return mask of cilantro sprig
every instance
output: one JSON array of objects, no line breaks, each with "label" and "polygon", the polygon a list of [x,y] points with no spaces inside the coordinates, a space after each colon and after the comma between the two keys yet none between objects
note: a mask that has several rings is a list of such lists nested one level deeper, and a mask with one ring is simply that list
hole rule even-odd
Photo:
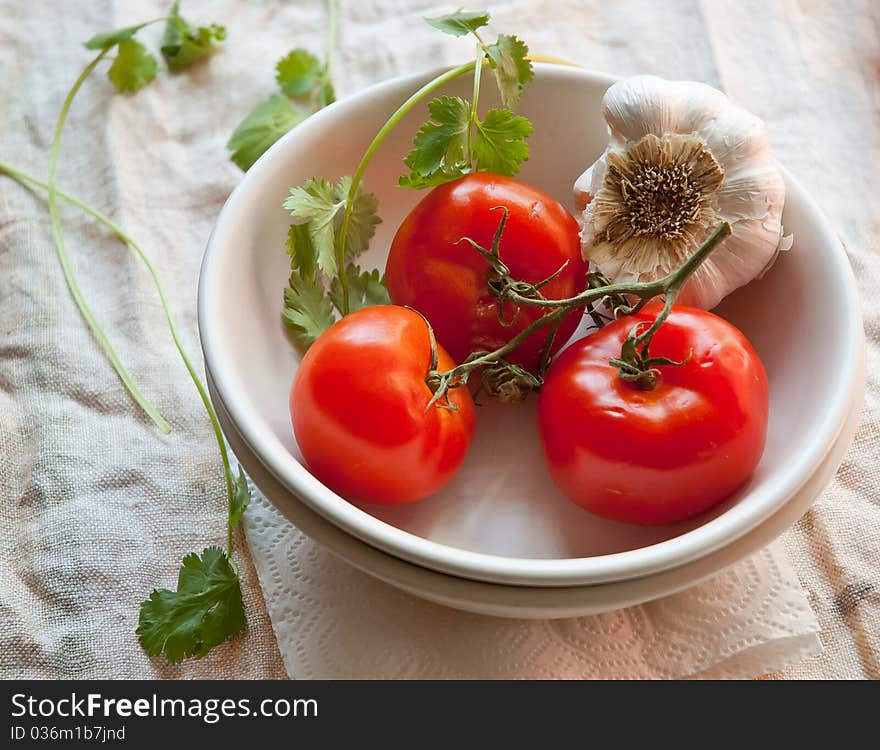
[{"label": "cilantro sprig", "polygon": [[153,656],[162,653],[173,663],[187,656],[203,656],[210,648],[243,631],[246,624],[237,569],[232,558],[232,535],[251,497],[244,473],[233,474],[219,422],[206,389],[184,349],[157,272],[142,247],[115,222],[88,204],[59,190],[55,183],[61,136],[71,107],[80,88],[105,59],[113,59],[106,75],[118,91],[134,94],[156,78],[160,63],[135,36],[144,28],[164,21],[166,25],[160,52],[169,71],[182,71],[215,50],[225,39],[225,29],[219,25],[195,26],[180,15],[179,2],[174,2],[167,16],[93,36],[84,46],[97,53],[73,84],[64,101],[57,120],[49,156],[48,180],[44,182],[2,163],[0,170],[22,183],[46,189],[54,241],[62,270],[77,307],[131,396],[163,432],[168,433],[171,427],[139,390],[85,300],[69,262],[58,210],[58,198],[68,201],[103,224],[140,257],[154,282],[174,344],[199,394],[212,425],[223,463],[227,494],[227,548],[210,547],[200,556],[192,554],[185,557],[179,574],[177,592],[158,588],[141,606],[138,631],[144,649]]},{"label": "cilantro sprig", "polygon": [[[431,119],[420,128],[413,141],[413,148],[404,161],[410,172],[399,179],[399,186],[420,189],[442,184],[474,171],[487,171],[510,176],[517,174],[530,153],[526,140],[532,133],[532,124],[524,117],[515,115],[512,110],[520,101],[523,88],[534,76],[526,44],[512,35],[500,34],[494,44],[487,44],[478,31],[489,23],[489,14],[483,11],[473,12],[459,11],[442,17],[425,19],[429,24],[446,33],[456,36],[472,35],[477,39],[478,54],[475,62],[474,91],[471,103],[457,97],[440,97],[429,102],[428,107]],[[484,60],[492,69],[504,107],[489,110],[482,119],[478,115],[480,81]]]},{"label": "cilantro sprig", "polygon": [[[352,177],[343,177],[335,184],[315,177],[292,189],[284,204],[293,218],[286,243],[291,265],[290,281],[284,292],[283,316],[299,349],[307,349],[336,319],[364,306],[389,302],[383,279],[377,271],[365,271],[353,262],[367,247],[379,220],[375,198],[360,187],[368,164],[387,135],[417,104],[455,78],[474,72],[473,101],[443,95],[428,102],[430,118],[415,134],[413,148],[404,161],[410,172],[399,179],[399,186],[420,189],[442,184],[476,170],[515,175],[530,154],[526,140],[533,130],[530,121],[511,110],[520,100],[524,86],[534,77],[527,46],[514,36],[501,34],[493,44],[485,43],[479,31],[489,23],[488,11],[459,11],[449,15],[425,20],[432,26],[454,36],[474,35],[477,41],[476,60],[444,72],[415,92],[394,112],[369,145]],[[483,118],[477,114],[482,67],[485,63],[492,69],[504,107],[489,110]],[[319,71],[296,58],[289,61],[289,68],[297,72],[287,90],[314,90]]]},{"label": "cilantro sprig", "polygon": [[[375,304],[387,304],[390,300],[382,278],[377,271],[364,271],[353,262],[367,248],[379,221],[376,197],[359,189],[354,192],[351,202],[349,229],[344,236],[341,231],[352,188],[352,177],[342,177],[335,185],[324,179],[314,178],[290,190],[290,194],[283,204],[293,219],[288,235],[286,246],[291,265],[289,283],[284,295],[283,317],[297,345],[305,351],[336,319],[334,308],[342,316],[353,309]],[[344,287],[351,299],[346,306]],[[357,303],[352,309],[351,298]]]},{"label": "cilantro sprig", "polygon": [[335,91],[330,70],[336,42],[336,9],[335,0],[327,2],[329,19],[326,57],[323,62],[306,49],[295,48],[277,62],[275,78],[280,91],[262,102],[244,118],[234,131],[227,144],[231,160],[244,171],[248,170],[265,151],[285,134],[312,114],[335,101]]}]

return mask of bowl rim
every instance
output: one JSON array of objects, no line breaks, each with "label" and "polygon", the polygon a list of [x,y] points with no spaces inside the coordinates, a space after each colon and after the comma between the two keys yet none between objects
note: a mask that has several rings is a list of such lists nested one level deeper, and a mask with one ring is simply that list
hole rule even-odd
[{"label": "bowl rim", "polygon": [[[245,467],[263,494],[288,521],[350,565],[363,572],[410,594],[441,605],[479,614],[510,618],[553,619],[587,616],[645,603],[693,586],[714,576],[771,543],[806,512],[833,479],[838,464],[852,444],[862,414],[865,373],[865,354],[863,348],[860,358],[858,398],[853,401],[842,431],[829,452],[799,492],[761,524],[737,540],[713,553],[679,566],[642,577],[592,585],[559,587],[519,587],[450,576],[389,555],[348,534],[322,517],[290,492],[247,447],[234,425],[230,424],[232,441],[239,443]],[[229,416],[219,402],[218,417],[225,425]],[[213,395],[213,384],[209,381],[208,386]]]},{"label": "bowl rim", "polygon": [[[198,287],[198,325],[205,366],[230,417],[248,446],[283,484],[312,509],[348,533],[392,555],[441,572],[476,580],[525,586],[573,586],[625,580],[672,568],[712,553],[748,533],[791,499],[809,479],[813,469],[824,459],[844,426],[857,378],[857,364],[864,337],[859,304],[846,305],[845,354],[839,361],[839,385],[825,407],[820,425],[808,447],[775,481],[759,489],[758,499],[746,505],[738,503],[719,516],[679,536],[636,549],[589,557],[565,558],[517,558],[468,550],[429,540],[389,524],[356,507],[318,481],[270,431],[258,429],[259,416],[245,393],[239,393],[227,375],[221,332],[211,311],[223,303],[222,295],[214,293],[224,257],[224,246],[232,253],[236,244],[229,240],[239,219],[244,219],[241,204],[286,152],[294,150],[296,139],[360,108],[378,93],[400,92],[401,101],[432,77],[452,67],[448,66],[431,71],[396,77],[367,88],[316,113],[280,139],[250,168],[225,202],[212,229],[202,261]],[[858,298],[856,282],[843,247],[821,210],[791,175],[783,168],[788,200],[800,204],[804,211],[814,216],[819,227],[820,241],[836,257],[837,282],[855,302]],[[617,77],[580,68],[535,63],[536,80],[573,79],[607,88]]]}]

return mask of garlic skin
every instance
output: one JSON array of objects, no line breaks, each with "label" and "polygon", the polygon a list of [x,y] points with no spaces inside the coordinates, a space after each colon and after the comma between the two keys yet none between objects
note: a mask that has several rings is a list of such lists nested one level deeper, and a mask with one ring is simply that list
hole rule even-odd
[{"label": "garlic skin", "polygon": [[647,75],[622,80],[609,88],[603,100],[603,113],[610,130],[610,141],[602,156],[577,179],[573,190],[580,217],[583,256],[614,282],[639,282],[655,280],[678,268],[722,220],[729,222],[733,232],[700,266],[678,294],[678,303],[706,309],[714,308],[728,293],[760,276],[772,265],[780,251],[791,247],[791,237],[782,237],[781,217],[785,196],[784,179],[771,153],[764,124],[760,119],[734,104],[721,92],[698,82],[674,82]]}]

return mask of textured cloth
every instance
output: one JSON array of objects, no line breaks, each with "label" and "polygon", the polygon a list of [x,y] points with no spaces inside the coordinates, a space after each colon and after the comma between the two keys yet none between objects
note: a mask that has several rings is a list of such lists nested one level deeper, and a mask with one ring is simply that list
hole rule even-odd
[{"label": "textured cloth", "polygon": [[281,652],[289,673],[298,677],[330,679],[373,678],[437,679],[601,679],[750,678],[818,653],[818,624],[781,543],[776,543],[704,583],[653,602],[592,616],[554,620],[505,619],[467,613],[421,601],[351,568],[288,523],[268,501],[259,495],[252,504],[246,520],[247,534]]},{"label": "textured cloth", "polygon": [[[194,390],[176,359],[149,279],[132,255],[93,221],[62,205],[67,243],[84,292],[134,376],[176,428],[166,439],[137,413],[73,307],[54,254],[44,198],[0,177],[0,675],[52,677],[282,677],[285,673],[244,541],[236,542],[251,629],[244,639],[218,649],[203,661],[170,667],[144,656],[133,637],[139,600],[155,585],[172,585],[182,554],[223,539],[224,493],[219,460]],[[833,485],[783,541],[822,626],[823,654],[786,668],[779,677],[880,677],[880,258],[880,228],[874,203],[880,187],[880,9],[873,0],[629,2],[516,0],[488,4],[497,28],[521,33],[535,52],[622,74],[647,72],[716,84],[767,121],[776,155],[817,199],[841,234],[860,282],[868,341],[868,391],[862,428]],[[195,288],[200,255],[215,216],[240,174],[228,161],[222,146],[241,117],[274,90],[272,65],[293,45],[323,52],[327,16],[319,0],[289,2],[190,1],[183,8],[194,19],[228,24],[228,48],[190,73],[160,78],[134,98],[117,95],[100,74],[88,82],[74,104],[59,164],[58,185],[105,210],[140,240],[161,271],[188,350],[196,355]],[[89,57],[79,44],[95,32],[162,15],[167,2],[33,2],[0,0],[0,158],[33,173],[44,174],[52,128],[65,93]],[[422,0],[340,2],[340,46],[333,69],[341,96],[393,75],[454,62],[473,52],[470,44],[427,29],[420,18],[453,8]],[[152,28],[144,38],[156,42],[161,30]],[[546,674],[564,674],[550,661]],[[416,660],[419,644],[407,644]]]}]

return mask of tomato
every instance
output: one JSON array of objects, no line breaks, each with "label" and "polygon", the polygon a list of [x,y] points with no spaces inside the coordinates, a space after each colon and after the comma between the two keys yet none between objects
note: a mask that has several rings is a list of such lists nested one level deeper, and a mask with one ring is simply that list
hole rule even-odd
[{"label": "tomato", "polygon": [[[559,202],[540,190],[510,178],[487,173],[474,173],[433,189],[404,220],[393,241],[385,270],[386,280],[392,302],[413,307],[427,316],[440,342],[459,363],[474,351],[497,349],[545,312],[539,308],[522,306],[515,325],[503,327],[497,318],[498,302],[486,286],[490,265],[470,244],[458,240],[467,236],[489,250],[503,212],[491,208],[506,206],[508,217],[498,253],[515,279],[535,283],[545,280],[567,262],[565,269],[541,291],[546,298],[566,298],[585,290],[587,267],[581,256],[578,223]],[[535,369],[547,334],[541,331],[527,340],[508,359],[529,369]],[[580,309],[565,318],[555,339],[554,352],[571,337],[581,316]],[[504,310],[507,321],[513,317],[517,307],[507,302]]]},{"label": "tomato", "polygon": [[606,518],[641,524],[663,524],[695,515],[726,499],[751,476],[764,450],[768,412],[768,386],[763,364],[739,329],[709,312],[676,306],[650,342],[650,355],[680,361],[692,357],[682,366],[661,366],[659,382],[651,391],[622,380],[608,358],[620,356],[621,344],[638,321],[653,321],[661,308],[653,303],[637,314],[625,317],[574,343],[551,366],[539,398],[539,428],[551,476],[562,491],[583,508]]},{"label": "tomato", "polygon": [[[297,442],[309,469],[323,483],[346,498],[391,505],[416,501],[437,491],[450,480],[462,462],[471,443],[475,427],[474,405],[466,387],[449,391],[449,401],[457,410],[428,405],[433,395],[425,380],[432,360],[427,322],[417,313],[398,306],[384,305],[361,309],[341,319],[320,336],[305,355],[297,371],[290,394],[290,412]],[[442,348],[438,347],[438,369],[450,370],[455,364]]]}]

